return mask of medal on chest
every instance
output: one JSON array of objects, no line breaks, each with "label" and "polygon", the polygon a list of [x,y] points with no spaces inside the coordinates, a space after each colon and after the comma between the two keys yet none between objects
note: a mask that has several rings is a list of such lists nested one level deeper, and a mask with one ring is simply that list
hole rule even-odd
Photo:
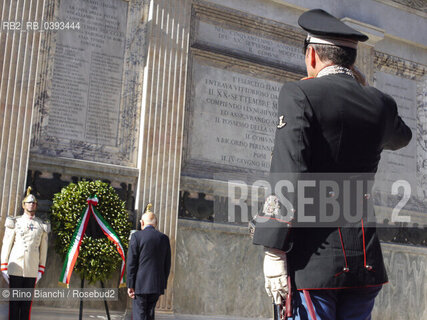
[{"label": "medal on chest", "polygon": [[32,221],[27,227],[29,231],[33,231],[34,230],[38,228],[33,224],[33,223]]}]

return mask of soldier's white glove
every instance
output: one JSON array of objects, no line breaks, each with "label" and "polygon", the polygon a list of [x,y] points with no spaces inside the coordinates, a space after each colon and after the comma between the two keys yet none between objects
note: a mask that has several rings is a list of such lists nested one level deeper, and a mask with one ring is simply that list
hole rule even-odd
[{"label": "soldier's white glove", "polygon": [[38,274],[36,282],[37,284],[42,277],[42,273],[40,272],[38,272]]},{"label": "soldier's white glove", "polygon": [[9,277],[7,271],[2,271],[2,275],[5,281],[9,284]]},{"label": "soldier's white glove", "polygon": [[264,264],[265,288],[268,295],[273,298],[275,304],[281,304],[286,298],[288,293],[287,278],[287,270],[286,255],[283,251],[275,249],[265,247],[264,250],[265,251]]}]

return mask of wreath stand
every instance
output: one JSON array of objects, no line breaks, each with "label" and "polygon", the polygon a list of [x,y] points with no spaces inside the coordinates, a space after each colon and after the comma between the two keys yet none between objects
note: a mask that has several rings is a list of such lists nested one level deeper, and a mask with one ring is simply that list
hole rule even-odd
[{"label": "wreath stand", "polygon": [[[83,300],[81,297],[80,301],[79,310],[79,320],[82,320],[83,318]],[[104,296],[104,302],[105,310],[107,315],[107,319],[110,320],[111,320],[109,311],[108,304]],[[85,288],[84,287],[84,275],[81,280],[81,289]],[[102,289],[105,289],[104,283],[101,279],[100,281]]]},{"label": "wreath stand", "polygon": [[[76,184],[72,183],[62,189],[60,193],[55,194],[51,210],[51,216],[53,221],[54,231],[57,235],[56,244],[60,255],[64,256],[64,263],[58,286],[68,287],[70,278],[75,266],[80,266],[81,289],[84,289],[85,281],[91,284],[100,281],[101,287],[105,291],[104,281],[116,270],[109,259],[106,266],[105,258],[111,256],[117,251],[122,260],[121,273],[119,288],[124,285],[125,261],[125,253],[128,242],[130,227],[128,220],[128,213],[124,203],[111,186],[103,181],[80,181]],[[84,296],[81,296],[79,306],[79,320],[83,320]],[[111,320],[107,299],[105,293],[103,299],[107,319]],[[97,241],[96,232],[106,236],[108,241]],[[97,232],[87,228],[92,222],[99,227]],[[80,250],[80,246],[85,242],[86,250]],[[80,257],[87,258],[82,260],[87,262],[78,262]],[[88,260],[97,262],[93,264],[88,265]],[[86,230],[94,234],[86,236]],[[65,243],[60,240],[67,239]]]}]

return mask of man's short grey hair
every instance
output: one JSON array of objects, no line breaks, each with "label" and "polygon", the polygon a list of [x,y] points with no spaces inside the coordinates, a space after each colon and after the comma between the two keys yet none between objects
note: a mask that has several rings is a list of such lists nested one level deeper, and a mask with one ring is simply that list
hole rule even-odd
[{"label": "man's short grey hair", "polygon": [[355,62],[357,55],[357,50],[352,48],[346,47],[341,47],[332,45],[314,44],[310,44],[314,49],[322,62],[326,62],[330,61],[337,65],[342,66],[348,68],[352,66]]}]

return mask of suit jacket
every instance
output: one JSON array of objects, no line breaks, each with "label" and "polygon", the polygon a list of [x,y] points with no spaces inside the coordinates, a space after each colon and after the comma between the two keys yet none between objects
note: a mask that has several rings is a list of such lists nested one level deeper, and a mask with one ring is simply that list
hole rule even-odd
[{"label": "suit jacket", "polygon": [[36,217],[30,218],[26,213],[17,217],[7,217],[5,224],[6,229],[5,231],[1,253],[1,271],[7,271],[9,275],[36,278],[39,272],[44,273],[48,246],[48,233],[50,230],[50,223],[45,223],[40,219]]},{"label": "suit jacket", "polygon": [[[382,150],[387,149],[395,150],[407,146],[412,136],[411,131],[398,115],[396,103],[391,97],[372,87],[364,87],[347,74],[330,74],[322,77],[284,84],[279,96],[278,115],[285,117],[276,132],[270,173],[293,173],[291,181],[296,182],[299,174],[306,173],[316,174],[323,173],[371,173],[371,177],[376,172]],[[354,223],[335,225],[328,227],[298,227],[298,215],[297,192],[289,193],[288,197],[293,215],[282,214],[286,219],[278,219],[272,216],[266,217],[257,223],[253,243],[288,251],[288,270],[295,281],[297,289],[342,288],[382,284],[387,281],[380,245],[375,228],[366,223],[366,211],[360,220]],[[373,208],[372,199],[366,196],[363,200],[365,208]],[[361,174],[362,180],[367,176]]]},{"label": "suit jacket", "polygon": [[128,288],[133,288],[136,294],[163,294],[167,286],[167,280],[170,272],[171,262],[171,250],[168,236],[158,231],[153,226],[147,226],[145,229],[135,232],[131,237],[128,253],[127,262],[127,282]]}]

